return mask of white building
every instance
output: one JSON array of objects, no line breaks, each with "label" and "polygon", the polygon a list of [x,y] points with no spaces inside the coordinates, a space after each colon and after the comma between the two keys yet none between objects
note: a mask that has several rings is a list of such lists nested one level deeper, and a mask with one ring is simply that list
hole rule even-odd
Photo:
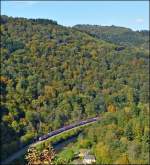
[{"label": "white building", "polygon": [[96,162],[95,156],[93,155],[87,155],[89,154],[85,155],[83,160],[83,164],[91,164]]}]

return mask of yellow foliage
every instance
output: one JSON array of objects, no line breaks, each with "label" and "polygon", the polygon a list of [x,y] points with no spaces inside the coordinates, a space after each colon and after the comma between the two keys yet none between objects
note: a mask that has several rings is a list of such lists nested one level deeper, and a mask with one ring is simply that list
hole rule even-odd
[{"label": "yellow foliage", "polygon": [[7,115],[4,115],[2,119],[4,122],[8,122],[9,123],[13,120],[11,116]]},{"label": "yellow foliage", "polygon": [[131,108],[129,107],[125,107],[124,110],[127,114],[128,113],[131,111]]},{"label": "yellow foliage", "polygon": [[56,95],[56,90],[51,86],[45,86],[45,92],[44,92],[46,97],[55,97]]},{"label": "yellow foliage", "polygon": [[111,104],[111,105],[108,106],[107,111],[110,112],[116,112],[116,107],[115,106]]},{"label": "yellow foliage", "polygon": [[107,128],[111,130],[117,129],[117,125],[113,123],[108,125],[107,124]]},{"label": "yellow foliage", "polygon": [[129,164],[130,163],[127,155],[125,154],[121,156],[115,163],[116,164]]},{"label": "yellow foliage", "polygon": [[96,59],[97,55],[97,52],[94,50],[92,50],[91,53],[93,59]]},{"label": "yellow foliage", "polygon": [[38,99],[38,100],[41,104],[44,100],[44,96],[39,96]]},{"label": "yellow foliage", "polygon": [[104,163],[109,163],[110,157],[109,147],[103,143],[99,143],[96,145],[95,152],[96,158],[97,158],[99,162]]},{"label": "yellow foliage", "polygon": [[67,62],[65,62],[63,66],[65,68],[63,69],[68,69],[68,65],[69,66]]},{"label": "yellow foliage", "polygon": [[80,62],[80,64],[83,65],[84,63],[84,61],[81,57]]},{"label": "yellow foliage", "polygon": [[150,128],[146,126],[144,128],[144,132],[149,132],[150,130]]},{"label": "yellow foliage", "polygon": [[123,143],[127,144],[128,142],[127,138],[125,137],[121,137],[120,141]]}]

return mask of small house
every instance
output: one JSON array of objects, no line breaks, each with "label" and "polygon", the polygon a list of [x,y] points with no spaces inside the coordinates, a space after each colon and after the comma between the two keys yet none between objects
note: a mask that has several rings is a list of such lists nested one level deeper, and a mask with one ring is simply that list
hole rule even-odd
[{"label": "small house", "polygon": [[89,154],[85,155],[83,160],[83,164],[93,164],[97,161],[96,160],[94,155],[87,155]]}]

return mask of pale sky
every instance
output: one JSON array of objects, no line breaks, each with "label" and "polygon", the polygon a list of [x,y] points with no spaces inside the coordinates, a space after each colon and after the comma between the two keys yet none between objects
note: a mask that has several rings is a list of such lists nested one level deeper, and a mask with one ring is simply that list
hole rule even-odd
[{"label": "pale sky", "polygon": [[67,26],[72,26],[78,24],[86,24],[105,25],[109,25],[109,26],[113,25],[127,27],[136,30],[149,29],[149,10],[148,1],[111,1],[75,1],[21,1],[1,1],[1,14],[15,17],[36,18],[46,18],[54,20],[58,22],[59,24]]}]

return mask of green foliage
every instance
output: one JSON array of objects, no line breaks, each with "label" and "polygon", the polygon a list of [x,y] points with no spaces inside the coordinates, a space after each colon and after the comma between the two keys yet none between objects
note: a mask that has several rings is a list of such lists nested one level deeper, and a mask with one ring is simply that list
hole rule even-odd
[{"label": "green foliage", "polygon": [[21,136],[20,140],[22,144],[28,144],[31,140],[32,142],[33,137],[34,139],[35,134],[32,132],[28,132],[23,136]]},{"label": "green foliage", "polygon": [[59,154],[58,155],[57,161],[60,162],[65,162],[66,164],[72,161],[73,157],[74,157],[74,153],[72,149],[68,149],[68,147],[65,151],[65,149]]},{"label": "green foliage", "polygon": [[[133,108],[127,107],[123,110],[116,111],[115,113],[109,112],[103,114],[101,120],[97,123],[94,124],[89,127],[86,128],[78,140],[74,147],[74,149],[77,145],[79,148],[90,148],[93,152],[96,157],[97,164],[148,164],[149,162],[149,156],[148,158],[149,152],[149,134],[149,127],[148,129],[149,122],[146,121],[149,119],[149,109],[150,108],[145,105],[140,103],[137,107],[139,108],[139,112],[136,116]],[[90,142],[90,146],[84,145],[88,143],[86,142]],[[145,106],[145,110],[143,109]]]},{"label": "green foliage", "polygon": [[89,139],[80,139],[79,142],[79,147],[82,148],[90,148],[92,143]]},{"label": "green foliage", "polygon": [[[23,145],[31,142],[34,136],[40,136],[65,125],[68,125],[78,120],[84,119],[98,115],[106,111],[109,105],[114,105],[109,108],[114,112],[114,116],[109,118],[110,120],[103,122],[104,125],[111,121],[115,124],[110,126],[114,131],[117,124],[121,127],[125,125],[132,118],[139,118],[133,122],[131,127],[136,126],[137,129],[135,133],[133,128],[126,128],[127,131],[124,130],[124,136],[131,140],[138,139],[143,139],[147,145],[148,139],[147,122],[145,119],[145,113],[147,113],[145,106],[149,102],[148,85],[148,57],[149,53],[146,47],[147,41],[146,32],[134,32],[128,29],[124,29],[113,27],[113,29],[105,27],[101,29],[106,34],[102,37],[95,37],[80,31],[75,28],[64,27],[51,20],[37,19],[14,18],[5,16],[1,16],[1,21],[1,66],[1,107],[1,117],[2,121],[1,126],[1,138],[3,151],[2,155],[3,159],[17,150]],[[109,135],[118,137],[122,136],[122,130],[118,128],[116,134],[112,135],[111,129],[106,136],[109,141]],[[116,48],[121,46],[117,44],[117,40],[125,43],[124,49],[117,51]],[[20,144],[13,147],[9,152],[7,145],[15,142]],[[117,112],[126,107],[130,107],[128,112]],[[98,139],[96,135],[92,137],[96,143]],[[132,41],[125,35],[134,36]],[[111,43],[107,42],[108,36],[111,36]],[[133,47],[129,46],[137,40]],[[119,40],[116,36],[121,36]],[[120,117],[115,119],[118,114]],[[115,33],[115,37],[111,33]],[[136,125],[136,122],[141,124]]]},{"label": "green foliage", "polygon": [[133,140],[134,138],[133,128],[131,124],[129,123],[128,123],[125,129],[125,135],[129,141]]},{"label": "green foliage", "polygon": [[101,39],[110,42],[126,46],[133,46],[133,45],[137,46],[141,46],[148,49],[148,43],[145,42],[148,42],[149,31],[146,30],[142,31],[132,31],[132,30],[128,28],[113,26],[115,25],[110,26],[106,26],[90,25],[75,25],[74,28],[79,30],[83,32],[85,32],[99,39]]},{"label": "green foliage", "polygon": [[95,152],[94,150],[96,157],[97,163],[104,164],[110,164],[111,162],[111,157],[110,153],[109,148],[108,146],[103,144],[104,143],[98,143],[95,148]]}]

